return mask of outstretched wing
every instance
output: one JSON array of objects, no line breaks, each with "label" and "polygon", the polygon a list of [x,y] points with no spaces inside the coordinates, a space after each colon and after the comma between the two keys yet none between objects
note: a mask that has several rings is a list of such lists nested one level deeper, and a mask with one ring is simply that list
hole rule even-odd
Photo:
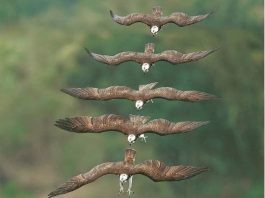
[{"label": "outstretched wing", "polygon": [[152,18],[151,15],[147,14],[137,13],[133,13],[126,16],[119,16],[113,13],[114,12],[110,10],[110,14],[113,20],[114,21],[119,24],[129,26],[135,23],[140,22],[150,26],[152,22]]},{"label": "outstretched wing", "polygon": [[192,121],[180,122],[174,123],[164,119],[155,119],[145,124],[140,127],[138,132],[139,134],[144,133],[155,133],[162,136],[167,135],[178,133],[180,133],[189,132],[201,126],[205,125],[209,123],[209,121],[194,122]]},{"label": "outstretched wing", "polygon": [[198,60],[203,58],[216,51],[217,50],[213,50],[194,52],[185,54],[178,52],[174,50],[168,50],[161,53],[152,55],[152,62],[162,61],[166,61],[171,63],[173,64],[177,64],[189,62]]},{"label": "outstretched wing", "polygon": [[70,118],[60,119],[56,121],[55,126],[68,131],[79,133],[100,133],[106,131],[118,131],[122,133],[127,134],[126,131],[127,131],[125,126],[126,120],[124,119],[120,116],[112,114],[107,114],[109,115],[104,115],[97,117],[93,117],[83,116]]},{"label": "outstretched wing", "polygon": [[146,91],[144,96],[146,101],[154,98],[163,98],[169,100],[177,100],[191,102],[201,101],[205,101],[215,99],[217,99],[217,97],[213,95],[204,92],[194,91],[183,91],[179,90],[169,87],[160,87],[162,88],[158,88]]},{"label": "outstretched wing", "polygon": [[204,167],[201,168],[197,167],[178,165],[180,166],[167,166],[163,163],[157,160],[149,160],[137,165],[133,168],[133,174],[141,174],[146,176],[156,182],[163,181],[175,181],[187,179],[194,176],[199,174],[208,170],[208,168]]},{"label": "outstretched wing", "polygon": [[204,15],[192,16],[190,16],[182,12],[176,12],[174,13],[173,13],[169,16],[167,16],[161,17],[161,21],[162,25],[164,25],[168,23],[173,23],[181,27],[189,25],[200,22],[201,21],[205,19],[210,15],[213,13],[209,13]]},{"label": "outstretched wing", "polygon": [[48,198],[53,197],[61,194],[65,194],[69,192],[73,191],[87,184],[92,182],[106,174],[119,174],[123,167],[123,163],[121,162],[107,162],[109,163],[104,163],[97,166],[92,169],[88,172],[83,174],[80,174],[72,178],[63,184],[55,190],[48,194]]},{"label": "outstretched wing", "polygon": [[135,99],[137,95],[137,91],[135,91],[132,89],[126,86],[112,86],[104,89],[100,89],[91,87],[85,88],[67,88],[60,90],[70,95],[81,99],[90,100],[105,100],[118,99],[122,99],[135,100]]},{"label": "outstretched wing", "polygon": [[90,51],[86,49],[87,53],[96,60],[103,63],[110,65],[118,65],[124,62],[133,61],[140,63],[141,61],[142,56],[143,53],[132,52],[130,51],[126,52],[122,52],[112,56],[98,54],[91,52]]}]

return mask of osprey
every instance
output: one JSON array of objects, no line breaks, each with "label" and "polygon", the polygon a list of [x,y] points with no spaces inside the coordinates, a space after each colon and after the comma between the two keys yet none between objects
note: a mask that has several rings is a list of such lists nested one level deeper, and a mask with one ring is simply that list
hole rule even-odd
[{"label": "osprey", "polygon": [[55,126],[68,131],[79,133],[99,133],[109,131],[115,131],[120,132],[128,136],[127,139],[131,146],[138,138],[146,142],[146,136],[143,135],[146,133],[153,133],[157,134],[161,136],[169,135],[179,133],[183,133],[191,131],[201,126],[205,125],[209,123],[209,121],[201,121],[195,122],[191,121],[181,122],[174,123],[164,119],[156,119],[149,121],[150,117],[145,116],[133,115],[129,115],[129,118],[124,118],[118,115],[111,114],[108,114],[97,117],[82,116],[70,118],[60,119],[56,121]]},{"label": "osprey", "polygon": [[156,86],[157,82],[151,83],[144,85],[140,85],[138,90],[134,90],[126,86],[112,86],[102,89],[92,87],[82,88],[66,88],[61,90],[63,92],[75,97],[86,100],[100,100],[123,99],[127,99],[135,102],[135,106],[138,110],[142,109],[144,104],[150,101],[154,101],[152,99],[158,98],[162,98],[168,100],[175,100],[191,102],[204,101],[208,100],[217,99],[217,97],[213,95],[204,92],[194,91],[183,91],[175,89],[170,87],[166,87],[154,88]]},{"label": "osprey", "polygon": [[110,9],[110,14],[113,20],[117,23],[123,25],[129,26],[135,23],[140,22],[145,24],[148,25],[153,36],[155,36],[161,28],[164,25],[168,23],[173,23],[181,27],[189,25],[200,22],[201,21],[208,17],[208,16],[213,13],[209,13],[204,15],[193,16],[189,16],[186,14],[182,12],[175,12],[168,16],[163,16],[162,10],[160,6],[159,6],[152,8],[152,14],[133,13],[126,16],[119,16],[115,14]]},{"label": "osprey", "polygon": [[85,49],[89,55],[97,61],[110,65],[118,65],[125,62],[132,61],[133,61],[141,65],[142,69],[144,73],[148,72],[153,64],[159,61],[165,61],[174,64],[178,64],[196,61],[203,58],[216,51],[217,49],[205,51],[201,51],[184,54],[180,52],[173,50],[167,50],[157,54],[154,53],[155,46],[154,43],[148,43],[146,44],[145,45],[145,50],[142,54],[142,52],[131,52],[133,51],[122,52],[112,56],[98,54],[91,52],[86,48]]},{"label": "osprey", "polygon": [[49,198],[62,194],[68,193],[94,181],[103,176],[109,174],[119,175],[120,190],[119,191],[120,193],[124,192],[123,186],[125,182],[129,181],[129,187],[127,191],[129,193],[129,197],[132,193],[132,181],[133,175],[140,174],[146,176],[155,182],[166,181],[177,181],[187,179],[197,175],[208,170],[208,168],[204,167],[196,167],[180,165],[176,166],[166,166],[164,163],[157,160],[148,160],[134,166],[136,151],[132,149],[126,149],[124,161],[116,162],[109,162],[98,165],[90,170],[90,171],[83,174],[80,174],[70,179],[48,195]]}]

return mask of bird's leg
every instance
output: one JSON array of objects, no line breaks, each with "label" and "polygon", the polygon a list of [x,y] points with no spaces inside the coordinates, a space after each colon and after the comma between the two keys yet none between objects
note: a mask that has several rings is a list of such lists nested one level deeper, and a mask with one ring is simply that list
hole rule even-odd
[{"label": "bird's leg", "polygon": [[153,100],[154,99],[149,99],[151,100],[147,100],[147,103],[150,103],[148,102],[154,103]]},{"label": "bird's leg", "polygon": [[142,140],[140,141],[144,141],[146,144],[146,140],[148,137],[143,134],[142,134],[138,137]]},{"label": "bird's leg", "polygon": [[133,191],[131,190],[132,188],[132,181],[133,177],[132,175],[129,179],[129,184],[127,192],[128,192],[130,198],[131,194],[133,194]]},{"label": "bird's leg", "polygon": [[119,193],[120,194],[124,192],[123,184],[124,183],[120,181],[119,184],[120,188]]}]

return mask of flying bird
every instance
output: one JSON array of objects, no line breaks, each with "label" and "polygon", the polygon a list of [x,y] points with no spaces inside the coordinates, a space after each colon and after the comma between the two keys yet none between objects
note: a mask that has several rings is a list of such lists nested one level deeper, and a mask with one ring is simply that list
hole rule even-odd
[{"label": "flying bird", "polygon": [[148,25],[153,36],[155,36],[161,28],[164,25],[168,23],[173,23],[180,27],[181,27],[194,24],[199,22],[205,19],[210,15],[213,13],[209,13],[204,15],[192,16],[190,16],[185,13],[181,12],[175,12],[168,16],[163,16],[162,8],[159,6],[151,8],[153,9],[151,14],[135,13],[130,14],[126,16],[119,16],[115,14],[114,14],[112,10],[110,10],[110,14],[113,20],[117,23],[122,25],[129,26],[133,24],[139,22]]},{"label": "flying bird", "polygon": [[178,64],[196,61],[203,58],[216,51],[217,49],[202,51],[194,52],[185,54],[174,50],[167,50],[157,54],[154,53],[155,46],[154,43],[147,43],[146,45],[145,43],[145,48],[144,52],[131,52],[133,51],[122,52],[112,56],[98,54],[91,52],[86,48],[85,49],[90,56],[97,61],[100,62],[110,65],[118,65],[125,62],[132,61],[133,61],[141,65],[142,71],[146,74],[154,64],[155,63],[159,61],[165,61],[174,64]]},{"label": "flying bird", "polygon": [[90,171],[76,176],[70,179],[48,195],[49,198],[62,194],[66,194],[94,181],[103,176],[109,174],[119,175],[120,193],[124,192],[123,186],[125,182],[129,181],[129,187],[128,189],[129,197],[132,193],[132,181],[133,175],[140,174],[146,176],[155,182],[168,181],[178,181],[190,178],[208,170],[208,168],[204,167],[197,167],[180,165],[174,166],[166,166],[163,162],[156,160],[148,160],[136,165],[134,163],[135,159],[136,151],[132,149],[126,149],[124,161],[116,162],[109,162],[98,165],[90,170]]},{"label": "flying bird", "polygon": [[101,116],[96,117],[82,116],[70,118],[60,119],[56,121],[55,126],[60,128],[71,132],[82,133],[99,133],[109,131],[113,131],[120,132],[127,136],[128,143],[131,145],[139,138],[146,143],[146,138],[145,133],[154,133],[163,136],[172,134],[189,132],[201,126],[205,125],[209,123],[209,121],[190,121],[180,122],[174,123],[164,119],[156,119],[149,121],[150,117],[145,116],[133,115],[129,115],[129,118],[124,118],[118,115],[110,114],[106,114]]},{"label": "flying bird", "polygon": [[89,100],[101,100],[106,101],[104,100],[119,99],[125,99],[135,101],[135,107],[139,110],[143,108],[144,104],[149,102],[153,102],[153,99],[158,98],[162,98],[168,100],[175,100],[191,102],[205,101],[215,99],[217,99],[217,97],[213,95],[204,92],[194,91],[183,91],[175,89],[170,87],[166,87],[154,88],[156,86],[157,82],[151,83],[144,85],[140,85],[138,90],[134,90],[126,86],[112,86],[105,88],[101,89],[92,87],[82,88],[65,88],[60,90],[63,92],[80,99]]}]

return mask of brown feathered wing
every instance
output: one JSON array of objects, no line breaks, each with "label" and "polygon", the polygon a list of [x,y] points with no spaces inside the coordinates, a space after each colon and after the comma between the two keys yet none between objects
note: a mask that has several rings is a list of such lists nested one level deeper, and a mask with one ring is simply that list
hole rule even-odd
[{"label": "brown feathered wing", "polygon": [[118,131],[124,134],[127,134],[124,126],[127,120],[126,120],[120,116],[112,114],[107,114],[109,115],[104,115],[97,117],[82,116],[70,118],[60,119],[56,121],[55,126],[68,131],[80,133],[100,133],[106,131]]},{"label": "brown feathered wing", "polygon": [[103,89],[94,88],[90,87],[86,88],[68,88],[62,89],[63,92],[75,97],[82,99],[89,100],[105,100],[118,99],[122,99],[135,100],[136,98],[136,91],[126,86],[113,86]]},{"label": "brown feathered wing", "polygon": [[83,174],[80,174],[72,178],[63,184],[55,190],[50,193],[49,192],[48,198],[53,197],[58,195],[67,193],[75,190],[87,184],[92,182],[106,174],[117,174],[115,175],[121,174],[122,169],[124,165],[123,166],[123,162],[108,162],[99,165],[95,167],[88,172]]},{"label": "brown feathered wing", "polygon": [[169,16],[165,16],[161,17],[161,24],[164,25],[168,23],[173,23],[181,27],[189,25],[200,22],[201,21],[207,18],[211,13],[210,13],[203,15],[194,16],[190,16],[182,12],[177,12],[173,13]]},{"label": "brown feathered wing", "polygon": [[118,65],[122,63],[130,61],[134,61],[138,63],[140,63],[143,55],[143,53],[133,52],[130,51],[126,52],[122,52],[112,56],[107,55],[103,55],[94,53],[87,50],[87,51],[90,55],[93,58],[97,61],[110,65]]},{"label": "brown feathered wing", "polygon": [[209,121],[203,121],[195,122],[191,121],[181,122],[174,123],[164,119],[155,119],[141,126],[140,127],[138,131],[139,134],[146,133],[155,133],[162,136],[167,135],[178,133],[190,132],[191,131],[201,126],[205,125],[209,123]]},{"label": "brown feathered wing", "polygon": [[185,63],[198,60],[203,58],[216,51],[217,50],[212,50],[195,52],[184,54],[174,50],[169,50],[156,54],[152,55],[152,62],[165,61],[175,64]]},{"label": "brown feathered wing", "polygon": [[144,162],[135,166],[133,170],[133,174],[141,174],[146,176],[156,182],[163,181],[174,181],[187,179],[194,176],[199,174],[208,170],[208,168],[204,167],[203,168],[188,166],[178,165],[180,166],[167,166],[163,163],[157,160],[148,160]]},{"label": "brown feathered wing", "polygon": [[128,26],[138,22],[140,22],[150,26],[152,22],[152,18],[151,15],[147,14],[137,13],[133,13],[126,16],[119,16],[113,13],[114,12],[110,10],[110,14],[113,20],[114,21],[119,24]]},{"label": "brown feathered wing", "polygon": [[149,100],[155,98],[161,98],[169,100],[176,100],[192,102],[201,101],[206,101],[214,99],[217,99],[217,97],[213,95],[204,92],[194,91],[183,91],[179,90],[169,87],[163,87],[159,88],[147,90],[144,93],[145,100]]}]

